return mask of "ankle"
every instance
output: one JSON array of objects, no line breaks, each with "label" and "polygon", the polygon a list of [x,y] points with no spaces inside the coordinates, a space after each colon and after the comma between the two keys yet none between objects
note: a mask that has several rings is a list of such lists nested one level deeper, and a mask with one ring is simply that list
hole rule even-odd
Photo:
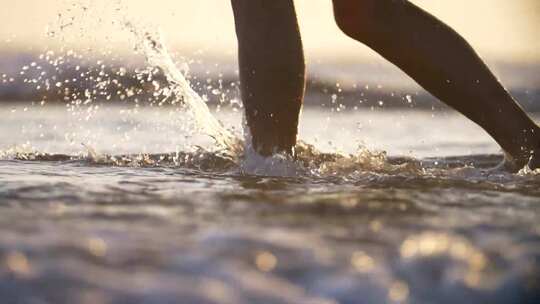
[{"label": "ankle", "polygon": [[517,145],[513,152],[505,151],[505,161],[510,164],[518,170],[522,168],[528,164],[531,169],[535,169],[540,167],[540,138],[533,138],[531,137]]}]

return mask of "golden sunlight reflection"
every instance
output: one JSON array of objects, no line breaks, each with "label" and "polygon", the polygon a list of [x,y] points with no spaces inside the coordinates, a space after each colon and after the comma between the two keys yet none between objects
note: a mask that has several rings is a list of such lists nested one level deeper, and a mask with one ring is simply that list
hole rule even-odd
[{"label": "golden sunlight reflection", "polygon": [[212,279],[205,279],[201,285],[201,286],[204,291],[204,293],[214,300],[217,303],[221,303],[223,302],[228,303],[232,303],[237,302],[234,292],[229,289],[224,283],[218,280]]},{"label": "golden sunlight reflection", "polygon": [[382,228],[383,227],[382,223],[378,220],[375,220],[371,221],[369,226],[371,231],[375,232],[379,232]]},{"label": "golden sunlight reflection", "polygon": [[421,234],[412,236],[408,238],[402,243],[400,251],[403,259],[415,259],[428,257],[432,256],[447,255],[456,260],[464,263],[466,270],[463,279],[466,284],[471,287],[479,287],[481,279],[482,273],[488,266],[488,259],[486,255],[463,238],[442,233],[432,232],[426,232]]},{"label": "golden sunlight reflection", "polygon": [[258,269],[264,272],[269,272],[273,270],[277,266],[278,262],[278,261],[275,255],[274,256],[271,252],[265,251],[261,251],[257,253],[256,252],[255,260],[255,264]]},{"label": "golden sunlight reflection", "polygon": [[396,281],[391,284],[388,292],[388,296],[389,298],[392,302],[401,303],[406,301],[409,295],[409,290],[408,285],[404,282],[400,281]]},{"label": "golden sunlight reflection", "polygon": [[362,251],[357,251],[352,254],[351,260],[351,264],[355,267],[354,268],[360,272],[367,272],[371,271],[374,267],[375,263],[372,257],[369,256],[369,255]]},{"label": "golden sunlight reflection", "polygon": [[27,257],[22,253],[17,251],[9,252],[5,260],[5,263],[8,269],[15,275],[21,277],[28,277],[32,274],[32,270],[30,264]]},{"label": "golden sunlight reflection", "polygon": [[107,246],[106,242],[102,239],[97,237],[92,237],[87,240],[87,247],[90,253],[95,256],[98,257],[104,257],[107,251]]}]

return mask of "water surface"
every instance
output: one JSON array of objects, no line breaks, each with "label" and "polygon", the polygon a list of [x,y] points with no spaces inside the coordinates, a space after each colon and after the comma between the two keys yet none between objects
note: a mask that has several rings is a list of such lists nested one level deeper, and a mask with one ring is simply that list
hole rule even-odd
[{"label": "water surface", "polygon": [[[184,112],[169,108],[104,107],[88,116],[61,107],[1,106],[0,139],[0,294],[6,303],[534,303],[539,294],[540,224],[540,176],[534,173],[511,174],[485,171],[502,160],[497,147],[479,128],[458,115],[446,112],[388,111],[347,111],[343,113],[305,109],[301,124],[301,138],[315,147],[299,149],[298,163],[287,163],[286,176],[266,176],[246,173],[247,163],[216,151],[211,138],[185,131],[190,122]],[[239,132],[239,112],[223,111],[216,115]],[[368,146],[369,150],[358,150],[358,145]],[[376,151],[386,150],[389,157]]]}]

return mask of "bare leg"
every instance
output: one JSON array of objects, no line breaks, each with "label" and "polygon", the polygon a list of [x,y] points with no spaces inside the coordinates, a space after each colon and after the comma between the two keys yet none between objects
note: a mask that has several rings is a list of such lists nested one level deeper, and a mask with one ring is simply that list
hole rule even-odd
[{"label": "bare leg", "polygon": [[239,48],[239,57],[241,88],[241,93],[246,112],[247,123],[252,137],[252,143],[255,149],[264,156],[277,152],[291,153],[296,142],[298,120],[303,98],[305,83],[305,66],[301,40],[294,7],[292,0],[232,0]]},{"label": "bare leg", "polygon": [[540,148],[540,129],[525,113],[494,76],[468,43],[452,29],[428,13],[406,0],[333,0],[335,17],[339,27],[349,36],[367,45],[400,68],[436,97],[457,110],[482,127],[498,142],[516,166],[521,167],[526,164],[533,151]]}]

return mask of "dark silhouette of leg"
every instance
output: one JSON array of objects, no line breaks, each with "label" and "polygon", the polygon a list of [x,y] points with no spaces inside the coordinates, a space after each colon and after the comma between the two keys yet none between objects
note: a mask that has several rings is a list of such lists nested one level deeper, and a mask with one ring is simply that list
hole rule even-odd
[{"label": "dark silhouette of leg", "polygon": [[468,43],[457,33],[438,19],[406,0],[333,0],[335,18],[338,25],[343,32],[354,39],[365,44],[401,69],[437,98],[454,108],[479,125],[491,135],[501,146],[516,168],[524,166],[535,150],[540,151],[540,129],[526,114],[494,76]]},{"label": "dark silhouette of leg", "polygon": [[241,86],[241,94],[245,109],[246,119],[252,139],[252,143],[256,151],[263,155],[269,155],[278,152],[292,153],[296,143],[298,119],[302,104],[305,84],[305,68],[303,50],[293,0],[232,0],[239,50],[239,67]]}]

